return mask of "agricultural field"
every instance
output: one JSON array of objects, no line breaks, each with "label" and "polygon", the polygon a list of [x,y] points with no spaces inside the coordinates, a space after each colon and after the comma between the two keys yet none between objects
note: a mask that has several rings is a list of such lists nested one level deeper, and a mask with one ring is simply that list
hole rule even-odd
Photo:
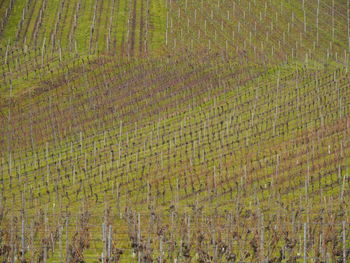
[{"label": "agricultural field", "polygon": [[350,0],[0,0],[0,262],[42,263],[135,262],[193,262],[330,263],[350,262]]}]

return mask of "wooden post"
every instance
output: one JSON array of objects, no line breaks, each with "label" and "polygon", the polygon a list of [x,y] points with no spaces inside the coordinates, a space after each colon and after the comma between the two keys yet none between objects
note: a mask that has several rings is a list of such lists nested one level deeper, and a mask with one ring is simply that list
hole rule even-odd
[{"label": "wooden post", "polygon": [[304,32],[305,34],[307,29],[306,26],[306,15],[305,4],[305,0],[303,0],[302,6],[304,18]]},{"label": "wooden post", "polygon": [[[30,237],[30,247],[32,248],[34,247],[34,223],[32,220],[31,224]],[[31,250],[30,253],[31,261],[29,262],[34,263],[34,249]]]},{"label": "wooden post", "polygon": [[348,40],[349,52],[350,50],[350,17],[349,10],[350,12],[349,7],[349,0],[347,0],[346,8],[347,10],[346,14],[347,12],[348,24]]},{"label": "wooden post", "polygon": [[265,262],[264,249],[264,220],[263,213],[260,213],[260,252],[261,262]]},{"label": "wooden post", "polygon": [[45,48],[46,38],[44,37],[42,48],[41,52],[42,60],[42,69],[44,66],[44,56]]},{"label": "wooden post", "polygon": [[69,262],[70,259],[69,250],[68,233],[68,223],[69,219],[67,216],[66,221],[66,262]]},{"label": "wooden post", "polygon": [[111,260],[111,254],[112,238],[112,225],[109,225],[108,241],[108,260]]},{"label": "wooden post", "polygon": [[47,263],[47,242],[45,238],[44,251],[43,262],[46,263]]},{"label": "wooden post", "polygon": [[104,223],[102,223],[102,236],[103,246],[103,250],[102,254],[105,256],[107,254],[106,251],[107,250],[106,247],[107,242],[106,241],[107,238],[106,233],[106,224]]},{"label": "wooden post", "polygon": [[82,154],[83,144],[83,135],[81,130],[80,135],[80,148]]},{"label": "wooden post", "polygon": [[21,237],[22,250],[21,259],[22,257],[22,262],[24,262],[25,258],[25,224],[24,217],[22,217],[22,222]]},{"label": "wooden post", "polygon": [[335,22],[334,18],[335,12],[335,5],[334,0],[332,0],[332,40],[334,43],[335,33]]},{"label": "wooden post", "polygon": [[159,263],[163,263],[163,237],[162,234],[159,238],[159,248],[160,250]]},{"label": "wooden post", "polygon": [[63,255],[62,250],[62,234],[63,226],[60,226],[59,231],[59,259],[60,261],[58,262],[63,263],[63,258],[62,253]]},{"label": "wooden post", "polygon": [[14,226],[13,228],[14,224],[13,215],[11,217],[10,237],[10,257],[11,263],[14,263],[14,255],[15,257],[14,252]]},{"label": "wooden post", "polygon": [[190,230],[191,224],[191,219],[190,215],[188,215],[187,220],[187,243],[190,244],[191,238],[190,240],[191,234],[191,228]]},{"label": "wooden post", "polygon": [[346,181],[347,177],[346,179],[347,175],[347,172],[346,172],[343,177],[342,187],[341,192],[341,200],[343,200],[344,196],[345,187]]},{"label": "wooden post", "polygon": [[140,223],[141,225],[140,220],[140,213],[138,213],[137,218],[137,240],[138,250],[137,248],[138,263],[142,262],[141,261],[141,255],[139,247],[140,247],[141,237],[141,228]]},{"label": "wooden post", "polygon": [[346,223],[344,220],[342,223],[343,230],[342,228],[342,233],[343,249],[343,262],[345,263],[347,262],[346,247]]},{"label": "wooden post", "polygon": [[307,223],[304,223],[304,261],[302,262],[307,263]]},{"label": "wooden post", "polygon": [[316,29],[317,31],[316,35],[317,33],[316,38],[316,43],[318,46],[319,38],[319,12],[320,4],[320,0],[318,0],[317,4],[316,17]]}]

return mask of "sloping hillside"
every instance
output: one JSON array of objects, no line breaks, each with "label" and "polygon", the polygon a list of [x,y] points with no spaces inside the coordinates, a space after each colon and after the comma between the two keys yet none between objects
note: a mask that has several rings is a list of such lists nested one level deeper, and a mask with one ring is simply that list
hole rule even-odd
[{"label": "sloping hillside", "polygon": [[1,49],[0,84],[0,257],[4,262],[344,262],[350,258],[349,222],[350,106],[349,37],[349,2],[337,0],[292,1],[258,0],[243,1],[145,0],[66,1],[0,0],[0,45]]}]

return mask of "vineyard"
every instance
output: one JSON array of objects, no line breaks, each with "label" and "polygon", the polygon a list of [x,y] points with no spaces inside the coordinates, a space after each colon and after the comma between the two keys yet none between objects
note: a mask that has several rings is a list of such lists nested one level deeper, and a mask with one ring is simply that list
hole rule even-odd
[{"label": "vineyard", "polygon": [[178,262],[260,262],[264,263],[285,262],[350,262],[350,0],[12,0],[0,0],[0,262],[42,263],[59,262],[81,263],[94,262]]}]

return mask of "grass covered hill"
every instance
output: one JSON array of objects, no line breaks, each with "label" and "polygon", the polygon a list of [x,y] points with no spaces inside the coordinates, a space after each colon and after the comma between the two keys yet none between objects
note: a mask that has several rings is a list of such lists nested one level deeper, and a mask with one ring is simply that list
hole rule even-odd
[{"label": "grass covered hill", "polygon": [[350,3],[343,0],[213,0],[0,0],[0,210],[0,257],[3,262],[202,262],[348,262],[350,258],[350,167],[350,74],[349,70],[350,32]]}]

